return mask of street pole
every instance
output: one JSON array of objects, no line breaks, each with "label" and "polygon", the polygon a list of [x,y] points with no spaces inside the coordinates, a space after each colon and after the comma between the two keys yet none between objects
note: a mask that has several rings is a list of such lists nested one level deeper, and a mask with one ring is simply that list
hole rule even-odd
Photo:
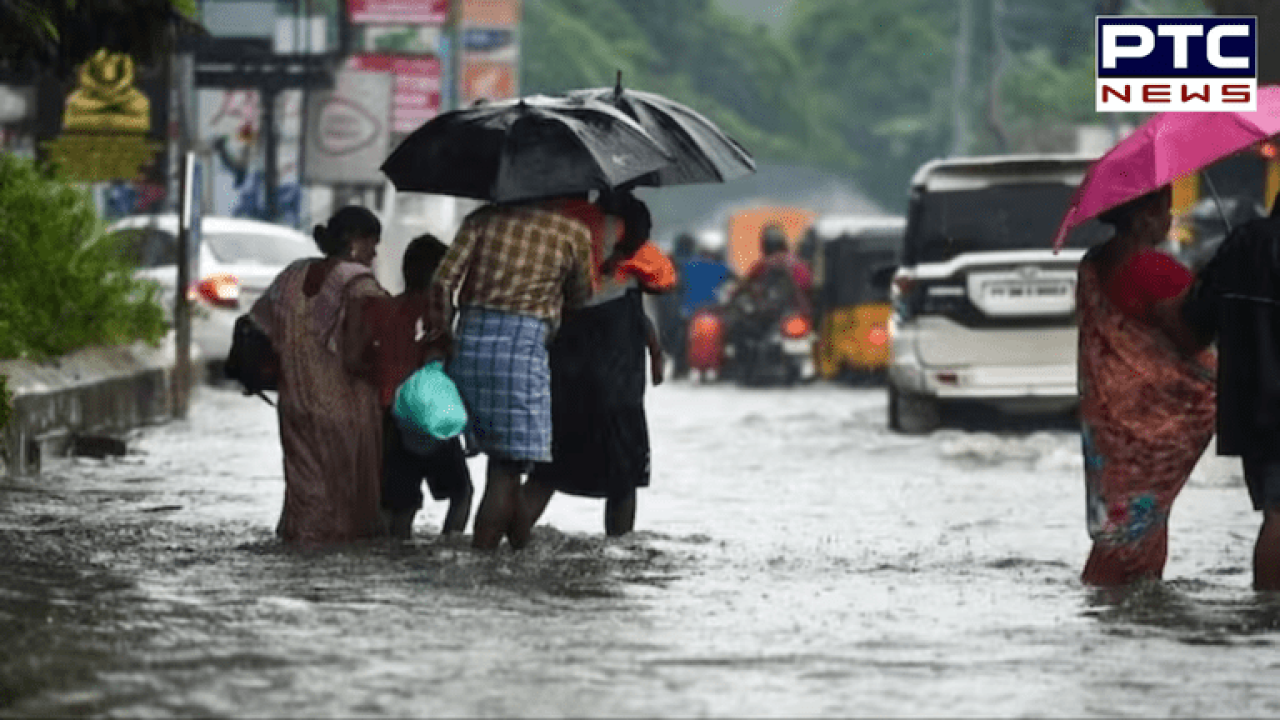
[{"label": "street pole", "polygon": [[[192,56],[188,53],[182,53],[169,58],[171,73],[177,75],[177,101],[180,157],[179,212],[180,221],[177,242],[177,278],[174,297],[175,357],[172,392],[174,418],[185,419],[189,408],[189,395],[192,384],[191,349],[191,316],[187,290],[191,284],[190,229],[192,181],[191,139],[188,127],[188,114],[194,111],[187,104],[193,80]],[[175,64],[179,70],[173,73]]]},{"label": "street pole", "polygon": [[1008,53],[1003,31],[1004,0],[990,0],[990,18],[993,59],[993,67],[988,90],[988,102],[987,123],[996,141],[999,153],[1008,152],[1010,143],[1008,133],[1004,123],[1001,89],[1007,64]]},{"label": "street pole", "polygon": [[450,4],[450,10],[447,22],[446,34],[450,39],[449,50],[445,72],[449,80],[449,98],[442,98],[443,110],[453,110],[461,107],[463,94],[462,81],[462,55],[463,51],[462,18],[464,0],[452,0]]},{"label": "street pole", "polygon": [[[299,192],[299,218],[303,227],[307,226],[302,214],[310,210],[309,186],[306,182],[306,157],[309,115],[308,110],[311,82],[309,72],[300,90],[297,173]],[[304,38],[301,51],[309,61],[313,53],[311,33],[312,9],[311,0],[302,0],[303,26],[304,31],[298,34]]]},{"label": "street pole", "polygon": [[265,142],[264,195],[266,216],[264,220],[274,223],[278,217],[278,198],[277,194],[278,174],[278,139],[276,129],[276,101],[279,96],[277,84],[267,77],[258,89],[261,95],[263,132],[265,132]]},{"label": "street pole", "polygon": [[972,0],[960,0],[958,11],[959,15],[955,50],[956,56],[953,66],[952,95],[952,126],[953,130],[951,156],[962,156],[967,154],[969,145],[968,86],[970,72],[969,65],[971,40]]}]

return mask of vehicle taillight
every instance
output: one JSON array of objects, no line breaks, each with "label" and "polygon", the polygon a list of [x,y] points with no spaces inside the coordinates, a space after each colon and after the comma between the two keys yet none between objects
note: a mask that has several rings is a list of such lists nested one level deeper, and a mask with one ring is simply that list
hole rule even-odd
[{"label": "vehicle taillight", "polygon": [[810,332],[810,324],[807,318],[798,314],[792,314],[783,319],[781,330],[783,335],[790,338],[798,338],[803,337]]},{"label": "vehicle taillight", "polygon": [[906,322],[915,315],[917,308],[918,283],[913,275],[899,271],[893,278],[890,288],[890,301],[893,311],[899,322]]},{"label": "vehicle taillight", "polygon": [[720,318],[713,313],[703,312],[698,312],[690,319],[689,334],[690,338],[697,341],[713,341],[717,342],[722,330]]},{"label": "vehicle taillight", "polygon": [[867,335],[867,340],[871,345],[878,346],[883,346],[888,342],[889,336],[885,325],[877,323],[870,328]]},{"label": "vehicle taillight", "polygon": [[189,297],[193,295],[203,299],[213,305],[226,308],[235,309],[239,307],[240,289],[238,277],[228,274],[214,274],[204,278],[191,287],[193,292],[189,293]]}]

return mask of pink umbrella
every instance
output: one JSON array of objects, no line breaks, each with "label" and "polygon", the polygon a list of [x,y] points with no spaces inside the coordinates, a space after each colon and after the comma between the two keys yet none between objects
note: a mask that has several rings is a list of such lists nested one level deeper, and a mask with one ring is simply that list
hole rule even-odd
[{"label": "pink umbrella", "polygon": [[1152,116],[1140,127],[1092,164],[1073,196],[1053,241],[1055,252],[1059,250],[1072,229],[1108,210],[1199,170],[1228,155],[1280,133],[1280,86],[1263,86],[1258,89],[1257,112],[1166,112]]}]

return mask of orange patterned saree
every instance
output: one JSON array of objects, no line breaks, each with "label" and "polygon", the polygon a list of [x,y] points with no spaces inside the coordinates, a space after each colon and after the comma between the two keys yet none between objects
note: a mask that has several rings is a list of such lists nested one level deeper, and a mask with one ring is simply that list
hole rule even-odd
[{"label": "orange patterned saree", "polygon": [[1145,322],[1122,314],[1105,296],[1094,263],[1087,258],[1080,264],[1077,300],[1079,327],[1079,380],[1088,528],[1094,546],[1081,579],[1088,584],[1115,585],[1145,578],[1160,579],[1167,555],[1167,524],[1172,505],[1214,433],[1216,357],[1208,350],[1191,357],[1180,351],[1160,330]]}]

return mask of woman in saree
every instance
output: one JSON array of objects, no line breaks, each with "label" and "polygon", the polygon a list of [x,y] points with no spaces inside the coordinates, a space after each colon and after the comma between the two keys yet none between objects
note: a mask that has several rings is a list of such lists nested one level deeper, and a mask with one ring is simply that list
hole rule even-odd
[{"label": "woman in saree", "polygon": [[1146,579],[1160,580],[1167,557],[1168,522],[1173,503],[1214,433],[1216,358],[1195,341],[1175,310],[1177,299],[1191,285],[1192,275],[1173,258],[1154,249],[1167,235],[1171,222],[1171,189],[1167,186],[1104,213],[1099,220],[1115,227],[1114,237],[1089,251],[1080,265],[1077,292],[1079,331],[1079,374],[1088,531],[1094,543],[1082,574],[1083,583],[1105,586],[1120,585]]},{"label": "woman in saree", "polygon": [[522,493],[514,534],[525,542],[555,493],[604,499],[604,530],[609,537],[623,536],[634,529],[638,489],[650,485],[650,445],[644,401],[647,374],[654,386],[663,383],[665,357],[655,328],[643,308],[642,293],[659,294],[673,289],[677,280],[672,262],[648,240],[653,222],[644,202],[625,191],[604,199],[602,206],[561,208],[581,218],[593,231],[593,295],[586,305],[566,317],[552,344],[550,355],[552,407],[552,462],[537,463]]},{"label": "woman in saree", "polygon": [[368,298],[386,296],[371,270],[381,229],[378,219],[365,207],[347,206],[336,212],[325,226],[317,226],[312,233],[325,258],[297,260],[280,273],[250,312],[271,339],[280,359],[278,414],[284,465],[285,495],[277,533],[286,543],[309,546],[351,541],[386,534],[380,511],[382,410],[366,352],[367,330],[360,326],[364,313],[354,311]]}]

